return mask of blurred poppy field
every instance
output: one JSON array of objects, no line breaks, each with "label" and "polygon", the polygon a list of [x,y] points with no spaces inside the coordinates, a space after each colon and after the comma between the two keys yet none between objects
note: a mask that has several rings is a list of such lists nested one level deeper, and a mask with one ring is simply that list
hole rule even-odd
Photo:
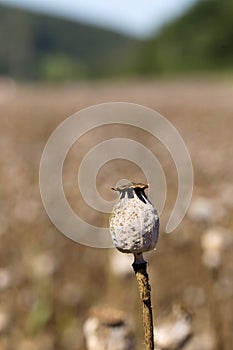
[{"label": "blurred poppy field", "polygon": [[[158,140],[140,130],[120,125],[100,127],[84,135],[72,148],[67,156],[63,170],[64,190],[71,207],[85,220],[93,225],[108,226],[108,215],[97,212],[86,205],[81,197],[76,178],[80,162],[91,147],[101,141],[115,137],[124,137],[134,139],[143,144],[155,154],[164,170],[167,183],[167,197],[164,210],[161,216],[161,226],[159,242],[155,251],[146,256],[151,281],[153,306],[156,328],[171,316],[174,305],[179,305],[188,312],[192,320],[192,334],[181,348],[187,350],[233,350],[233,260],[232,256],[233,242],[233,186],[232,181],[233,171],[232,142],[233,118],[233,84],[230,79],[207,78],[162,80],[148,79],[121,81],[114,80],[57,85],[25,83],[20,84],[8,79],[0,79],[1,150],[0,157],[1,206],[0,221],[0,350],[79,350],[86,349],[83,326],[91,308],[98,306],[109,306],[123,311],[133,320],[137,349],[142,349],[143,339],[139,300],[136,282],[131,268],[132,258],[121,257],[114,249],[97,249],[80,245],[70,240],[59,232],[49,219],[42,204],[39,188],[39,166],[42,153],[49,136],[61,122],[74,113],[91,105],[113,101],[132,102],[152,108],[167,118],[176,128],[183,138],[191,155],[194,171],[194,184],[192,200],[187,214],[177,229],[170,234],[165,234],[164,230],[171,210],[174,205],[177,193],[177,177],[176,168],[168,152]],[[137,166],[124,160],[116,160],[108,163],[98,172],[97,183],[98,192],[107,200],[116,198],[111,188],[121,178],[128,178],[134,181],[146,181],[145,176]]]}]

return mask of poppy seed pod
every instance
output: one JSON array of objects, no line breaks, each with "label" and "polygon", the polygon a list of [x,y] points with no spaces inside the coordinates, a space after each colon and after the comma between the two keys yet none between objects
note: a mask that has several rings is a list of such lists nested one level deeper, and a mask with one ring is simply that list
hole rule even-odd
[{"label": "poppy seed pod", "polygon": [[112,189],[120,193],[119,198],[113,209],[110,219],[110,232],[114,243],[117,249],[122,252],[127,253],[139,254],[151,250],[155,248],[158,239],[159,229],[159,219],[156,210],[148,199],[144,191],[149,186],[139,183],[129,183],[129,184]]}]

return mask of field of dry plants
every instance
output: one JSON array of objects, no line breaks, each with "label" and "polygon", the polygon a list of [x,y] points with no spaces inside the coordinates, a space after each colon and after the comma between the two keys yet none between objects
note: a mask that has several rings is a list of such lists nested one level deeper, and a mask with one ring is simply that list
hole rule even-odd
[{"label": "field of dry plants", "polygon": [[[156,110],[172,122],[182,136],[190,152],[194,168],[195,182],[192,201],[188,213],[177,229],[171,234],[163,234],[169,210],[173,207],[177,192],[177,175],[175,165],[165,148],[150,135],[126,126],[105,126],[86,134],[71,148],[64,165],[64,189],[71,206],[84,219],[93,224],[108,226],[108,216],[94,211],[83,202],[77,187],[77,177],[78,165],[87,151],[97,143],[113,137],[125,137],[137,140],[153,151],[163,167],[166,176],[168,193],[165,208],[161,216],[161,226],[160,237],[156,252],[147,255],[152,288],[152,298],[155,318],[157,349],[214,350],[232,350],[233,346],[233,216],[233,152],[233,82],[214,79],[206,80],[106,82],[56,86],[40,85],[15,85],[12,81],[0,80],[0,121],[1,125],[0,150],[0,192],[0,350],[86,350],[83,327],[91,308],[99,306],[123,310],[132,321],[138,350],[143,348],[143,337],[136,282],[131,269],[131,260],[122,261],[113,249],[96,249],[79,245],[62,235],[51,223],[41,203],[38,181],[38,174],[40,158],[47,139],[57,126],[70,115],[85,107],[105,102],[120,101],[141,104]],[[129,178],[133,181],[145,181],[145,177],[136,165],[126,161],[117,160],[110,162],[102,168],[97,179],[97,186],[102,196],[107,199],[115,198],[110,189],[120,178]],[[160,336],[162,325],[174,323],[183,316],[187,318],[190,326],[185,341],[181,340],[179,345],[170,344]],[[164,334],[172,339],[172,327],[168,327]]]}]

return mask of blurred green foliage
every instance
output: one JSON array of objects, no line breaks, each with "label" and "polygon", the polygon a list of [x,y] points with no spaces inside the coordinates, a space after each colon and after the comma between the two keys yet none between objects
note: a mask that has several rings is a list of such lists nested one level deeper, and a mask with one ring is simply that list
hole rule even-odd
[{"label": "blurred green foliage", "polygon": [[134,39],[109,31],[54,17],[35,14],[26,11],[0,6],[0,75],[8,75],[16,79],[59,81],[69,81],[89,78],[114,77],[121,77],[158,74],[163,75],[178,73],[201,72],[228,72],[233,71],[233,0],[199,0],[195,5],[179,18],[168,24],[159,32],[147,40],[141,41]]},{"label": "blurred green foliage", "polygon": [[45,327],[52,315],[52,308],[51,304],[47,301],[43,299],[38,299],[40,300],[36,300],[31,309],[28,315],[26,322],[26,333],[29,334],[35,334],[39,332]]},{"label": "blurred green foliage", "polygon": [[80,79],[84,79],[88,73],[88,71],[84,64],[80,63],[76,60],[68,56],[60,54],[60,55],[51,54],[46,56],[42,58],[40,62],[38,71],[40,79],[52,81],[70,81],[78,78]]},{"label": "blurred green foliage", "polygon": [[119,72],[119,67],[124,65],[133,54],[138,46],[138,41],[108,30],[101,29],[63,19],[50,16],[35,14],[28,11],[17,9],[10,7],[0,6],[0,75],[8,75],[16,79],[37,79],[53,81],[66,80],[74,80],[88,78],[96,78],[110,75],[114,72]]},{"label": "blurred green foliage", "polygon": [[140,55],[138,68],[139,72],[146,74],[151,74],[152,72],[163,73],[185,72],[196,71],[216,71],[229,70],[233,68],[233,4],[232,0],[199,0],[189,11],[179,18],[162,29],[162,31],[156,36],[147,41],[143,46]]}]

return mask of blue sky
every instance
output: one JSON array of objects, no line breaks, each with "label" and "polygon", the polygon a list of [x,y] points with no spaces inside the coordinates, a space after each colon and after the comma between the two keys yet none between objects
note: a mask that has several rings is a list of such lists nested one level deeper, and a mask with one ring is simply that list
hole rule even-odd
[{"label": "blue sky", "polygon": [[0,0],[0,4],[16,5],[42,12],[59,15],[70,18],[80,20],[85,22],[99,25],[104,27],[108,27],[127,34],[141,37],[145,36],[159,28],[166,22],[180,14],[198,0],[111,0]]}]

